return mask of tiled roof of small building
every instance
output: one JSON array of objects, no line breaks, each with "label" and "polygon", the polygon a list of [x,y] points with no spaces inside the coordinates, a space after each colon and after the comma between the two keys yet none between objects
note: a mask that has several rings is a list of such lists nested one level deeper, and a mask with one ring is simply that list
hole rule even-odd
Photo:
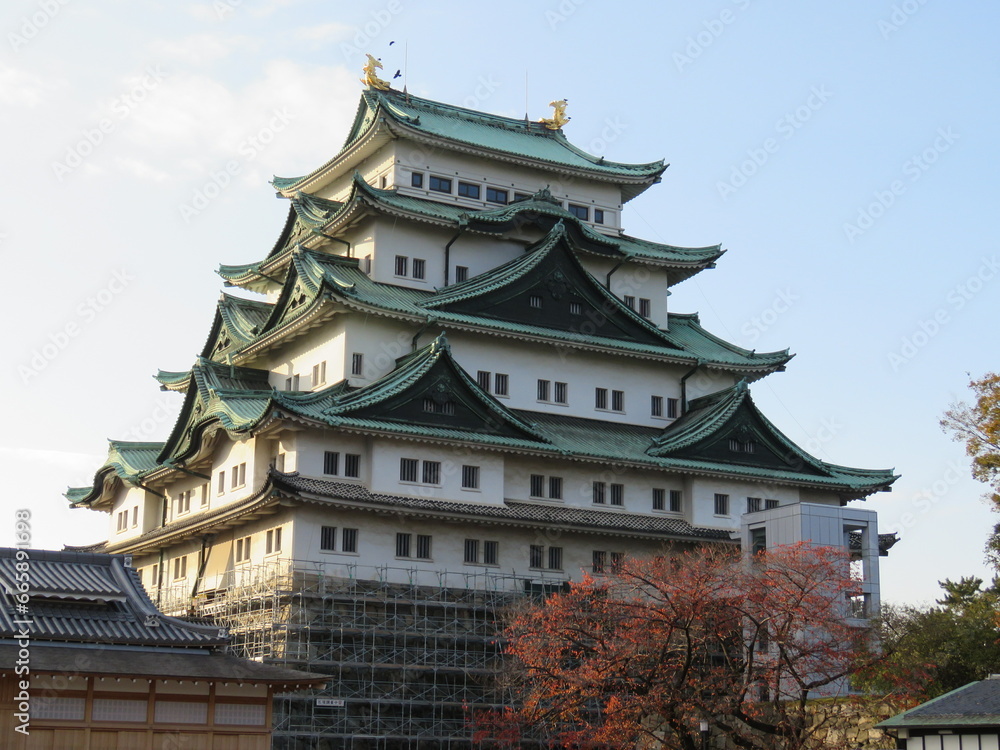
[{"label": "tiled roof of small building", "polygon": [[992,675],[987,679],[969,684],[931,700],[882,722],[875,726],[889,729],[949,727],[965,726],[970,727],[991,727],[995,731],[1000,728],[1000,675]]}]

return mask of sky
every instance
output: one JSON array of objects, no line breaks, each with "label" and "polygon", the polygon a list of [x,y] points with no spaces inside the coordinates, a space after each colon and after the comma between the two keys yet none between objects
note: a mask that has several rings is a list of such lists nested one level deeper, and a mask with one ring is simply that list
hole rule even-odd
[{"label": "sky", "polygon": [[14,544],[15,511],[30,509],[32,545],[48,548],[99,541],[108,532],[106,515],[67,508],[66,486],[87,486],[106,455],[106,439],[163,440],[174,423],[181,396],[161,392],[152,377],[158,369],[187,370],[208,335],[221,286],[216,267],[264,258],[278,237],[288,208],[267,183],[274,176],[303,175],[337,153],[357,107],[364,54],[370,51],[416,95],[515,117],[549,117],[548,101],[568,99],[566,137],[589,152],[622,162],[668,161],[662,182],[627,204],[622,218],[628,234],[677,245],[723,245],[728,251],[716,267],[672,289],[671,310],[700,313],[705,328],[739,345],[762,351],[790,348],[796,355],[786,369],[752,385],[754,400],[787,435],[825,461],[868,468],[895,467],[902,479],[865,502],[901,540],[881,565],[883,600],[913,604],[933,603],[940,579],[993,574],[984,565],[983,544],[996,520],[971,477],[964,448],[939,429],[942,412],[968,395],[969,380],[999,367],[1000,262],[995,229],[1000,108],[997,104],[1000,5],[936,0],[846,0],[842,2],[513,0],[504,3],[281,0],[6,0],[0,15],[0,166],[0,256],[4,261],[4,412],[0,464],[8,485],[0,500],[0,544]]}]

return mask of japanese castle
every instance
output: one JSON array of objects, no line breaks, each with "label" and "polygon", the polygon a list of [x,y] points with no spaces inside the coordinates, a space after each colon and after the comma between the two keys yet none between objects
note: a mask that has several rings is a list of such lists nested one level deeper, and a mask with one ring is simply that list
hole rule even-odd
[{"label": "japanese castle", "polygon": [[554,590],[585,572],[606,573],[625,555],[651,555],[707,541],[756,548],[804,540],[850,548],[865,581],[854,611],[862,619],[878,608],[878,559],[895,539],[878,533],[875,513],[849,504],[891,487],[894,473],[829,464],[800,449],[760,412],[751,396],[752,383],[785,367],[792,354],[744,350],[702,328],[697,314],[669,311],[670,289],[719,262],[722,247],[678,247],[636,238],[624,232],[625,204],[660,180],[665,163],[623,164],[585,153],[563,133],[565,103],[555,102],[555,116],[537,122],[474,111],[398,92],[371,74],[343,148],[308,175],[271,182],[290,210],[273,247],[253,263],[219,266],[230,293],[222,294],[204,346],[185,370],[158,372],[158,382],[184,400],[177,423],[164,443],[113,441],[91,487],[69,489],[70,503],[110,515],[108,540],[87,550],[131,555],[146,590],[166,613],[211,618],[230,629],[244,657],[332,676],[325,693],[276,698],[274,747],[469,747],[469,707],[504,705],[503,691],[491,685],[499,661],[496,611],[518,597]]}]

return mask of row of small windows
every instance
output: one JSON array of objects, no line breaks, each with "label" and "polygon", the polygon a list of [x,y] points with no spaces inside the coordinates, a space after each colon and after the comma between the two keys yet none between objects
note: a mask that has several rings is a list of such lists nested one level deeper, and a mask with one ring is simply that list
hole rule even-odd
[{"label": "row of small windows", "polygon": [[[756,497],[746,497],[746,513],[758,512],[762,510],[767,510],[779,507],[779,501],[775,499],[771,499]],[[730,495],[717,492],[714,497],[714,515],[727,516],[730,514]]]},{"label": "row of small windows", "polygon": [[395,257],[394,270],[395,276],[423,280],[426,278],[426,260],[421,258],[410,258],[409,256],[397,255]]},{"label": "row of small windows", "polygon": [[[404,457],[400,459],[400,482],[439,486],[442,479],[442,466],[440,461],[424,460]],[[480,467],[473,465],[462,465],[461,470],[461,489],[476,490],[480,489]]]},{"label": "row of small windows", "polygon": [[358,553],[358,529],[354,528],[340,528],[338,533],[338,527],[330,526],[322,526],[320,532],[320,551],[337,552],[353,554]]},{"label": "row of small windows", "polygon": [[237,489],[245,486],[246,482],[246,462],[241,463],[233,466],[229,471],[221,470],[217,473],[216,490],[218,495],[224,494],[226,490],[226,486],[227,472],[231,477],[230,489]]},{"label": "row of small windows", "polygon": [[360,454],[345,453],[341,463],[341,452],[325,451],[323,471],[324,475],[339,476],[350,478],[360,478],[360,470],[361,458]]},{"label": "row of small windows", "polygon": [[[427,178],[427,187],[430,191],[448,194],[453,194],[454,182],[452,178],[430,174]],[[478,200],[482,198],[483,188],[481,184],[458,180],[457,185],[457,196]],[[506,206],[510,199],[510,194],[508,190],[487,185],[485,189],[485,201]],[[582,204],[567,203],[567,209],[570,213],[584,221],[591,221],[591,210],[589,206]],[[424,173],[414,171],[411,175],[411,186],[417,188],[423,188],[425,180]],[[605,224],[605,209],[593,208],[593,223]],[[528,199],[532,196],[526,193],[514,192],[513,197],[514,202]]]},{"label": "row of small windows", "polygon": [[647,319],[651,317],[651,300],[647,298],[636,298],[635,296],[625,295],[623,299],[624,304],[633,311],[637,312],[643,317]]},{"label": "row of small windows", "polygon": [[[327,361],[324,360],[312,366],[312,374],[311,387],[314,389],[325,384],[327,380]],[[351,376],[358,376],[362,375],[364,366],[364,357],[363,353],[353,353],[351,356]],[[299,374],[293,374],[286,377],[284,385],[284,390],[288,392],[300,390],[301,379]]]}]

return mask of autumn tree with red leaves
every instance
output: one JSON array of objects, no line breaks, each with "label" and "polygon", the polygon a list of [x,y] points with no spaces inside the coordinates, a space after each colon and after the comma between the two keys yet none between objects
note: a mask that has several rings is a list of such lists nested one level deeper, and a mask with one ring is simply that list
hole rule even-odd
[{"label": "autumn tree with red leaves", "polygon": [[806,712],[807,699],[823,694],[844,694],[848,677],[870,660],[869,631],[847,618],[846,598],[860,594],[860,583],[851,577],[846,553],[831,548],[801,544],[771,549],[752,558],[729,547],[710,547],[649,560],[629,559],[608,575],[592,576],[517,613],[506,632],[515,683],[521,689],[521,708],[478,717],[480,745],[516,747],[536,741],[558,747],[655,747],[700,750],[699,722],[707,721],[713,733],[725,734],[737,747],[788,750],[806,747],[817,724]]}]

